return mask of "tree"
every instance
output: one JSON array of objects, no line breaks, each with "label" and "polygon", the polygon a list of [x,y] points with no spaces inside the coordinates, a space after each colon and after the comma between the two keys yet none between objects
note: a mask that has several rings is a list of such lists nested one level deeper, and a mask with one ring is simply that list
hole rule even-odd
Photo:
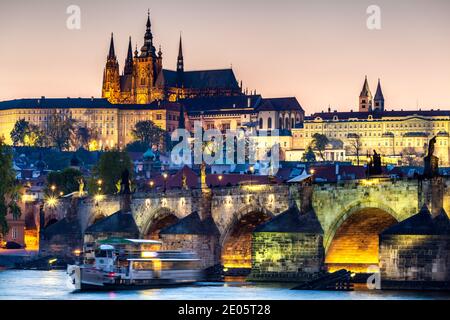
[{"label": "tree", "polygon": [[13,159],[11,151],[0,138],[0,235],[6,235],[9,230],[6,218],[7,214],[10,213],[16,218],[20,217],[21,213],[20,207],[18,206],[19,194],[19,186],[16,182],[15,172],[12,165]]},{"label": "tree", "polygon": [[78,191],[80,178],[83,177],[82,173],[78,170],[71,168],[67,168],[62,171],[58,172],[59,171],[54,171],[48,174],[47,179],[47,191],[51,189],[51,186],[55,186],[57,191],[65,194],[69,194],[73,192]]},{"label": "tree", "polygon": [[324,152],[329,142],[329,139],[324,135],[316,133],[316,134],[313,135],[311,145],[313,149],[318,151],[320,156],[323,162],[325,160],[323,152]]},{"label": "tree", "polygon": [[349,145],[351,153],[356,155],[357,159],[357,164],[359,167],[360,163],[360,155],[362,147],[362,143],[361,140],[360,135],[354,133],[348,135],[349,143]]},{"label": "tree", "polygon": [[49,116],[45,133],[49,141],[48,141],[51,146],[57,147],[60,151],[69,149],[73,140],[75,136],[75,125],[76,121],[72,118],[66,114],[56,112]]},{"label": "tree", "polygon": [[423,154],[419,153],[412,147],[407,147],[402,150],[401,154],[402,164],[408,166],[423,166]]},{"label": "tree", "polygon": [[78,127],[76,131],[76,135],[78,147],[82,147],[86,149],[90,148],[89,147],[89,143],[91,138],[91,133],[89,129],[90,128],[82,127]]},{"label": "tree", "polygon": [[135,127],[132,131],[132,134],[135,140],[145,143],[150,146],[154,144],[161,146],[165,145],[166,135],[166,131],[161,129],[157,126],[151,121],[141,121],[136,123]]},{"label": "tree", "polygon": [[93,178],[89,183],[89,189],[91,193],[97,193],[99,185],[98,183],[101,179],[101,192],[107,194],[113,194],[117,193],[117,189],[116,185],[121,179],[122,172],[126,169],[131,173],[133,172],[133,164],[130,158],[126,152],[114,151],[110,151],[102,154],[98,162],[93,171]]},{"label": "tree", "polygon": [[39,126],[32,124],[30,124],[27,132],[24,138],[23,143],[25,146],[36,147],[41,147],[45,146],[46,142],[45,134],[44,133]]},{"label": "tree", "polygon": [[307,151],[304,154],[302,160],[306,162],[316,162],[316,157],[314,152],[311,147],[308,147]]},{"label": "tree", "polygon": [[14,146],[18,146],[22,144],[23,144],[24,140],[26,134],[29,129],[29,122],[24,119],[19,119],[21,120],[17,120],[12,131],[11,130],[10,136]]}]

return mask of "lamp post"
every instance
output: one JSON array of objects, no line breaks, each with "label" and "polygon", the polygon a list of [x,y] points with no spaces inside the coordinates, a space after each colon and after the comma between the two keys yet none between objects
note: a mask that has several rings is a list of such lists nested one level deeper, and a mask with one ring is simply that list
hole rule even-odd
[{"label": "lamp post", "polygon": [[100,194],[102,190],[102,186],[103,182],[102,179],[100,179],[97,181],[98,189],[98,193]]},{"label": "lamp post", "polygon": [[252,179],[252,177],[254,173],[255,169],[253,165],[251,166],[250,166],[249,170],[251,175],[250,179],[250,183],[251,185],[253,184]]},{"label": "lamp post", "polygon": [[167,181],[168,175],[165,171],[163,174],[164,184],[164,193],[166,192],[167,186]]},{"label": "lamp post", "polygon": [[152,179],[149,183],[152,193],[153,191],[154,186],[154,182]]},{"label": "lamp post", "polygon": [[314,177],[315,171],[316,170],[312,169],[310,171],[311,178],[311,182],[314,182]]}]

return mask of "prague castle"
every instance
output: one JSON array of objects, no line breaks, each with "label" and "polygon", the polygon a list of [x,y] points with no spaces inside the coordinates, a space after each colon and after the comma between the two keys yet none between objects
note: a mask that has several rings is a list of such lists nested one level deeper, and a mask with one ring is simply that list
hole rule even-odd
[{"label": "prague castle", "polygon": [[425,154],[429,140],[436,135],[436,154],[440,159],[442,165],[448,165],[450,161],[449,135],[450,129],[450,111],[437,109],[408,111],[388,109],[379,79],[376,91],[373,96],[366,76],[359,98],[358,110],[343,112],[329,109],[306,117],[302,107],[295,97],[279,98],[266,98],[256,93],[249,95],[244,93],[236,78],[232,69],[197,71],[185,71],[182,43],[180,39],[176,71],[164,69],[161,49],[156,52],[152,34],[150,16],[148,16],[143,46],[133,53],[131,39],[128,44],[128,52],[122,73],[120,71],[114,40],[112,35],[104,73],[101,98],[75,98],[55,99],[43,97],[36,99],[22,99],[0,102],[0,138],[11,144],[10,134],[17,120],[22,119],[46,129],[51,114],[59,113],[76,120],[77,125],[97,132],[96,143],[99,149],[123,148],[133,140],[132,131],[137,122],[148,120],[170,133],[182,123],[192,130],[194,121],[201,121],[204,129],[232,130],[251,127],[260,130],[282,130],[279,139],[283,159],[290,161],[301,161],[307,149],[312,145],[314,134],[324,135],[331,141],[325,152],[325,160],[335,161],[350,160],[356,161],[375,150],[392,163],[401,163],[403,155],[416,155],[419,159]]},{"label": "prague castle", "polygon": [[6,143],[11,144],[10,134],[17,120],[23,119],[42,128],[46,128],[50,118],[55,113],[62,114],[75,120],[77,126],[87,128],[96,132],[98,137],[95,144],[100,149],[123,148],[133,140],[132,131],[137,122],[149,120],[170,133],[178,127],[181,119],[186,125],[187,129],[192,129],[194,121],[201,121],[205,129],[234,130],[248,126],[257,126],[261,129],[291,129],[303,121],[305,113],[295,97],[268,99],[254,93],[250,95],[245,94],[237,81],[232,69],[197,71],[185,71],[181,37],[180,40],[176,71],[164,69],[161,48],[156,54],[151,27],[150,15],[148,15],[143,45],[140,52],[136,49],[133,55],[131,40],[128,45],[128,52],[122,74],[120,74],[118,59],[116,54],[114,39],[112,35],[103,75],[102,98],[72,98],[56,99],[44,97],[33,99],[22,99],[0,102],[0,136]]},{"label": "prague castle", "polygon": [[104,72],[103,82],[102,97],[107,99],[114,104],[148,104],[156,100],[165,100],[174,101],[186,98],[193,98],[201,96],[225,96],[242,95],[242,89],[238,84],[232,69],[197,71],[185,71],[181,36],[177,61],[177,67],[175,71],[163,69],[163,56],[160,47],[157,53],[154,45],[149,14],[147,21],[144,42],[140,52],[136,49],[133,56],[131,37],[128,46],[128,51],[124,66],[123,72],[120,76],[119,64],[115,51],[114,39],[112,34],[109,52]]}]

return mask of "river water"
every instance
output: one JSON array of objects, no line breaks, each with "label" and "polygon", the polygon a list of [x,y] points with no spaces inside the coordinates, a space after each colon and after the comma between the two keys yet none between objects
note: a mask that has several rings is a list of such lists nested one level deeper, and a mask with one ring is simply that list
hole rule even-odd
[{"label": "river water", "polygon": [[411,300],[450,299],[450,293],[426,292],[405,292],[370,290],[347,292],[307,291],[300,291],[288,290],[294,285],[290,284],[262,284],[248,283],[241,281],[230,281],[222,283],[201,283],[195,286],[190,286],[132,291],[93,292],[83,293],[73,293],[67,284],[67,278],[64,271],[39,271],[17,270],[0,271],[0,300],[29,300],[33,299],[46,300],[156,300],[160,299],[167,300],[278,300],[357,300],[378,299],[401,300],[406,299]]}]

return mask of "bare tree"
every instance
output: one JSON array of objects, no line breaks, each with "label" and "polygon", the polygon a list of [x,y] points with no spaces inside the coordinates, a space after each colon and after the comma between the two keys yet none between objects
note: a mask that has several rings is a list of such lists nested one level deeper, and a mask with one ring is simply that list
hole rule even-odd
[{"label": "bare tree", "polygon": [[356,155],[357,159],[357,164],[359,167],[360,163],[360,156],[362,148],[361,136],[355,133],[349,133],[348,136],[350,151],[351,153]]},{"label": "bare tree", "polygon": [[64,112],[59,112],[56,109],[53,114],[49,116],[45,130],[46,137],[48,138],[49,144],[56,147],[60,150],[65,150],[69,149],[74,140],[73,140],[76,135],[75,132],[75,126],[76,120],[71,117],[71,115]]},{"label": "bare tree", "polygon": [[411,147],[407,147],[402,150],[401,155],[402,162],[404,165],[411,166],[421,166],[423,165],[423,161],[422,157],[425,155],[417,152],[415,148]]}]

